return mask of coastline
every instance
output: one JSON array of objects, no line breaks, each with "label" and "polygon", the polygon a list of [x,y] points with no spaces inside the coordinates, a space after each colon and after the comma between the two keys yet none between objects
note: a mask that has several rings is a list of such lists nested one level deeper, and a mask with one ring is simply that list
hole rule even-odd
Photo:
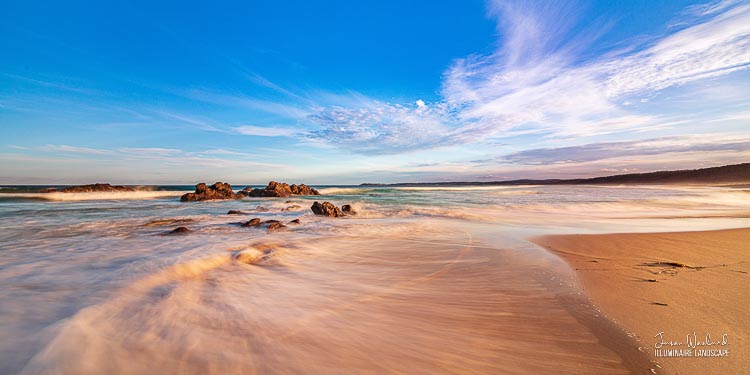
[{"label": "coastline", "polygon": [[[750,228],[711,231],[580,235],[551,235],[532,238],[532,242],[549,250],[560,257],[576,272],[582,289],[597,308],[611,320],[625,329],[639,341],[642,349],[668,373],[741,373],[750,370],[750,361],[747,356],[750,321],[741,302],[750,298],[750,291],[745,287],[750,273]],[[706,334],[711,334],[711,341],[721,341],[726,333],[728,345],[714,344],[703,349],[729,350],[729,357],[697,358],[701,345],[691,349],[687,343],[694,333],[698,341],[705,341]],[[691,350],[691,357],[665,357],[665,350]],[[660,341],[673,341],[675,345],[663,344],[658,348]]]}]

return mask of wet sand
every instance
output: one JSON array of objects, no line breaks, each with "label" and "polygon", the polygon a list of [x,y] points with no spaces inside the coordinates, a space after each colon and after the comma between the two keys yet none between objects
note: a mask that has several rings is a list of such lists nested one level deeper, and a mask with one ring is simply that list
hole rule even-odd
[{"label": "wet sand", "polygon": [[479,230],[471,234],[456,228],[460,223],[434,221],[401,233],[389,233],[386,226],[381,236],[358,236],[353,228],[348,235],[289,238],[249,246],[275,248],[274,256],[266,263],[250,265],[230,261],[229,254],[191,261],[138,281],[122,289],[109,301],[84,309],[64,324],[56,338],[27,365],[23,374],[109,373],[138,374],[160,367],[162,373],[200,374],[221,373],[408,373],[412,374],[459,373],[535,374],[540,373],[619,374],[648,372],[652,365],[629,337],[592,312],[576,289],[558,273],[566,264],[533,245],[522,248]]},{"label": "wet sand", "polygon": [[750,228],[712,231],[632,234],[577,235],[561,235],[538,237],[532,241],[560,255],[577,272],[586,294],[590,296],[597,307],[611,319],[633,333],[646,352],[654,357],[660,338],[682,345],[663,345],[661,349],[688,349],[687,335],[695,333],[699,341],[704,341],[708,332],[712,341],[720,341],[726,332],[728,345],[699,346],[695,349],[729,349],[729,357],[664,357],[654,358],[667,373],[693,374],[704,373],[750,373],[750,315],[747,311],[750,291]]}]

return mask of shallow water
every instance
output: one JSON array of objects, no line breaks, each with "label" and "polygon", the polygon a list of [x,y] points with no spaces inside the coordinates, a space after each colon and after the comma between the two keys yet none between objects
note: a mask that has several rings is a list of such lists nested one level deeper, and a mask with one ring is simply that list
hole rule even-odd
[{"label": "shallow water", "polygon": [[[292,197],[303,209],[287,211],[289,199],[247,199],[236,201],[181,203],[177,197],[181,192],[158,191],[103,195],[48,196],[44,201],[23,195],[0,194],[0,373],[146,373],[157,367],[160,373],[352,373],[406,372],[411,373],[536,373],[541,372],[624,373],[650,366],[632,350],[626,335],[615,332],[602,333],[598,315],[578,292],[575,278],[560,260],[524,240],[538,234],[716,229],[747,226],[750,213],[749,191],[739,189],[696,187],[653,187],[523,186],[519,187],[417,188],[323,188],[324,197]],[[308,208],[313,199],[353,204],[360,215],[339,219],[315,217]],[[237,223],[254,217],[287,221],[299,217],[302,224],[268,234],[265,229],[240,227]],[[261,264],[250,265],[234,261],[231,254],[250,247],[272,251]],[[186,226],[194,231],[181,237],[162,235],[177,226]],[[225,215],[229,209],[242,209],[250,216]]]}]

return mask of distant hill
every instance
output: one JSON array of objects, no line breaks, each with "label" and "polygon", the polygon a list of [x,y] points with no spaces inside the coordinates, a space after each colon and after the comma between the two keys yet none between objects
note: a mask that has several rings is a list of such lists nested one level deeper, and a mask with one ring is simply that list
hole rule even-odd
[{"label": "distant hill", "polygon": [[635,173],[580,179],[545,179],[539,180],[529,179],[483,182],[456,182],[412,183],[380,184],[364,183],[359,186],[411,187],[409,186],[468,186],[485,185],[489,186],[500,185],[550,185],[565,184],[569,185],[602,184],[614,185],[625,184],[739,184],[750,183],[750,163],[738,164],[707,168],[687,170],[661,171],[646,173]]}]

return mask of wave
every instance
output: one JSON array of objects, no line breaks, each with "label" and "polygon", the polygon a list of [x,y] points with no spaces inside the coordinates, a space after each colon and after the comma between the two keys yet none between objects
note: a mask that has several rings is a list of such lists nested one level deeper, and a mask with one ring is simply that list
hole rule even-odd
[{"label": "wave", "polygon": [[319,191],[321,195],[355,195],[364,194],[378,189],[376,188],[320,188]]},{"label": "wave", "polygon": [[185,193],[181,191],[139,191],[129,192],[101,192],[79,193],[65,193],[61,192],[43,193],[0,193],[0,200],[33,200],[56,201],[76,201],[99,200],[137,200],[176,197],[180,196]]}]

